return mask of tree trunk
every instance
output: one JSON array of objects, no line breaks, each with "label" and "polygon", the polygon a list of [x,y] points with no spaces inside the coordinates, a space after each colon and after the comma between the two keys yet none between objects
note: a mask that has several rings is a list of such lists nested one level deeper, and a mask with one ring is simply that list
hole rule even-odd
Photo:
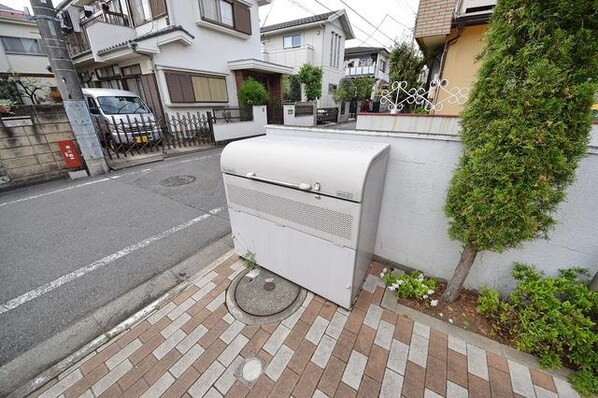
[{"label": "tree trunk", "polygon": [[597,291],[598,291],[598,273],[597,271],[589,285],[590,290]]},{"label": "tree trunk", "polygon": [[478,252],[479,251],[469,244],[464,246],[459,262],[452,277],[448,283],[446,289],[443,294],[442,300],[448,303],[454,302],[461,290],[465,280],[468,275],[476,257]]}]

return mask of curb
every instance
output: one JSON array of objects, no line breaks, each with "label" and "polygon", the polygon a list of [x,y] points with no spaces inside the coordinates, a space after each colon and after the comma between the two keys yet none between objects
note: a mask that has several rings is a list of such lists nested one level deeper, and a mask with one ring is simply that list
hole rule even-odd
[{"label": "curb", "polygon": [[[408,307],[397,302],[395,295],[386,288],[381,303],[382,307],[413,320],[426,325],[436,330],[462,339],[467,343],[496,354],[508,359],[532,368],[541,369],[538,358],[530,354],[518,350],[476,333],[469,331]],[[550,374],[555,377],[567,380],[568,376],[574,371],[565,368],[559,369],[542,369],[543,372]]]},{"label": "curb", "polygon": [[[113,339],[121,333],[129,329],[139,321],[158,309],[165,303],[189,286],[193,281],[209,272],[224,260],[234,254],[234,250],[230,248],[230,235],[226,235],[207,246],[194,255],[178,264],[174,267],[151,279],[138,287],[138,288],[154,281],[154,279],[165,275],[169,277],[177,267],[183,267],[203,256],[206,250],[212,249],[216,246],[224,245],[229,248],[224,254],[220,255],[206,266],[181,283],[179,283],[158,298],[115,326],[107,332],[98,336],[65,358],[44,371],[10,393],[6,398],[18,398],[25,397],[41,387],[78,362],[107,342]],[[92,317],[101,312],[107,306],[104,306],[94,311]]]}]

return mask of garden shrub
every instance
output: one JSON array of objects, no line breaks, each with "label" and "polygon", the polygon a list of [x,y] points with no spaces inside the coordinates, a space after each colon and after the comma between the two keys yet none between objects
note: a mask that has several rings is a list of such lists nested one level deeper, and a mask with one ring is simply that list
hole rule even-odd
[{"label": "garden shrub", "polygon": [[511,274],[518,283],[513,292],[502,301],[496,290],[484,289],[479,299],[478,311],[494,322],[495,330],[513,341],[516,347],[523,351],[538,355],[542,368],[559,368],[566,364],[581,371],[571,379],[574,385],[593,393],[598,393],[598,331],[597,327],[598,309],[598,292],[592,291],[587,287],[588,270],[580,268],[561,269],[557,277],[546,277],[532,266],[520,263],[515,263]]},{"label": "garden shrub", "polygon": [[303,64],[299,71],[297,75],[298,79],[301,83],[305,84],[305,94],[308,101],[314,101],[320,98],[322,91],[322,85],[323,69],[319,67],[309,64]]},{"label": "garden shrub", "polygon": [[423,301],[428,302],[433,306],[437,305],[437,300],[434,300],[432,296],[435,294],[438,284],[437,280],[433,278],[427,277],[419,271],[412,271],[414,272],[399,275],[393,272],[389,272],[385,269],[380,276],[384,281],[388,289],[396,292],[398,298],[411,298]]},{"label": "garden shrub", "polygon": [[245,80],[243,84],[238,91],[239,101],[242,106],[247,106],[266,105],[268,101],[268,94],[266,88],[260,82],[250,77]]}]

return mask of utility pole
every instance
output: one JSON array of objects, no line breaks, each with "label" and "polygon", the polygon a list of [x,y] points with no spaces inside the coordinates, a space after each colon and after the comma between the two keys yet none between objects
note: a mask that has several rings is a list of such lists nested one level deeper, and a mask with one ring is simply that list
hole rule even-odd
[{"label": "utility pole", "polygon": [[31,0],[31,4],[42,39],[43,44],[56,80],[58,88],[62,96],[65,110],[90,174],[95,175],[107,173],[109,170],[105,160],[101,146],[93,124],[91,116],[83,95],[78,76],[65,43],[57,16],[51,0]]}]

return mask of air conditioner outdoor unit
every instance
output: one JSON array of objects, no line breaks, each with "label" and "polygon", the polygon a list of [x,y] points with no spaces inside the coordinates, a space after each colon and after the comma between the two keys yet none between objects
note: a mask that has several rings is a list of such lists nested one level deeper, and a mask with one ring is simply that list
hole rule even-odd
[{"label": "air conditioner outdoor unit", "polygon": [[298,137],[277,137],[266,136],[231,143],[222,151],[221,164],[236,253],[242,256],[252,252],[259,265],[348,309],[352,307],[369,267],[374,249],[390,145],[377,143]]}]

